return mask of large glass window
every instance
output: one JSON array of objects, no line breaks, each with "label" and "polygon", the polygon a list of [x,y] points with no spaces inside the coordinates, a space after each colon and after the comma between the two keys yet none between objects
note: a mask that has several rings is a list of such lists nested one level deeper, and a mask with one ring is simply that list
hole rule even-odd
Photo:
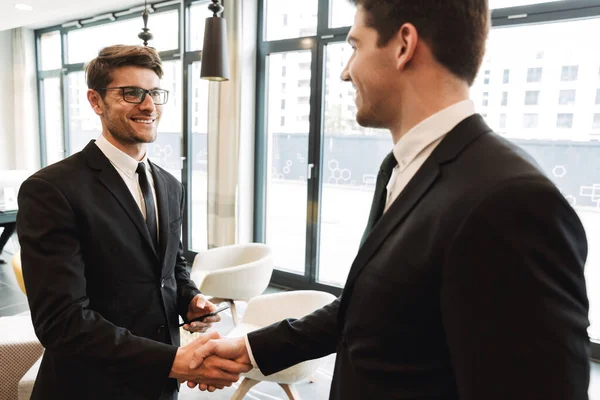
[{"label": "large glass window", "polygon": [[57,77],[45,78],[41,83],[41,87],[42,105],[44,109],[44,132],[45,138],[47,163],[51,164],[63,159],[65,155],[63,131],[62,110],[62,99],[60,78]]},{"label": "large glass window", "polygon": [[204,1],[195,3],[190,6],[189,43],[189,50],[202,50],[203,44],[206,18],[212,17],[213,13],[208,8],[209,1]]},{"label": "large glass window", "polygon": [[207,249],[207,191],[208,177],[207,173],[208,159],[208,143],[207,139],[208,129],[208,94],[209,82],[205,80],[200,79],[200,74],[201,62],[194,62],[191,67],[192,87],[191,85],[190,102],[191,114],[190,119],[191,123],[192,163],[191,167],[192,179],[191,187],[192,189],[192,203],[190,208],[191,216],[191,237],[192,241],[191,248],[196,251]]},{"label": "large glass window", "polygon": [[67,79],[68,90],[69,126],[70,153],[74,153],[83,149],[90,141],[98,138],[102,129],[100,119],[95,113],[91,107],[87,98],[87,85],[85,79],[85,73],[81,71],[69,73]]},{"label": "large glass window", "polygon": [[[67,35],[68,51],[68,63],[71,64],[87,62],[97,56],[99,50],[104,47],[116,44],[142,44],[137,36],[141,29],[141,18],[137,17],[106,24],[69,31]],[[160,51],[165,51],[177,49],[179,40],[179,13],[175,10],[169,12],[153,14],[150,17],[149,27],[154,36],[148,45],[153,47]]]},{"label": "large glass window", "polygon": [[[310,98],[311,60],[311,51],[297,51],[271,54],[268,58],[268,107],[267,150],[266,211],[266,243],[273,245],[276,267],[295,273],[303,274],[305,269],[307,190],[307,176],[311,172],[308,163],[308,140],[310,104],[303,104],[302,98]],[[285,82],[286,91],[280,90]],[[301,84],[308,80],[308,85]]]},{"label": "large glass window", "polygon": [[59,31],[46,32],[40,36],[41,46],[41,69],[45,71],[59,69],[62,67],[61,52],[61,36]]},{"label": "large glass window", "polygon": [[266,36],[266,40],[279,40],[298,37],[311,36],[316,35],[317,25],[317,12],[318,0],[313,0],[295,1],[265,0],[266,19],[265,24],[266,28],[265,32]]}]

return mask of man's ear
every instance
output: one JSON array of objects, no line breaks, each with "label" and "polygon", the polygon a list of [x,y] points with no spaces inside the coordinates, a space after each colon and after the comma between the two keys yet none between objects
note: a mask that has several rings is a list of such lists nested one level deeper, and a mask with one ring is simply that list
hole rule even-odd
[{"label": "man's ear", "polygon": [[92,108],[97,115],[103,115],[103,109],[104,103],[99,93],[92,89],[88,89],[87,93],[87,97],[90,104]]},{"label": "man's ear", "polygon": [[392,39],[395,44],[395,55],[394,53],[396,67],[399,71],[405,69],[409,62],[413,59],[419,39],[417,30],[413,24],[409,23],[404,23]]}]

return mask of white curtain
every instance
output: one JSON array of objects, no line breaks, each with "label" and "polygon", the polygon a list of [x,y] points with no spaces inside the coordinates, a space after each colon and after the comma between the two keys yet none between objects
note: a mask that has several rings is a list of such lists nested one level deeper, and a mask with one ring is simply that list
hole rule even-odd
[{"label": "white curtain", "polygon": [[[252,195],[252,183],[247,171],[252,171],[253,150],[254,130],[254,102],[256,38],[256,8],[256,0],[242,1],[224,0],[229,56],[230,80],[226,82],[211,82],[209,88],[208,135],[208,218],[207,228],[208,248],[217,247],[236,243],[240,237],[244,242],[250,238],[251,227],[247,222],[252,219],[251,211]],[[240,233],[239,226],[244,226],[244,232]],[[245,182],[240,182],[241,177]]]},{"label": "white curtain", "polygon": [[35,38],[33,30],[24,28],[17,28],[12,31],[14,102],[14,122],[15,168],[34,171],[40,168],[39,119],[37,93],[36,61],[35,52]]}]

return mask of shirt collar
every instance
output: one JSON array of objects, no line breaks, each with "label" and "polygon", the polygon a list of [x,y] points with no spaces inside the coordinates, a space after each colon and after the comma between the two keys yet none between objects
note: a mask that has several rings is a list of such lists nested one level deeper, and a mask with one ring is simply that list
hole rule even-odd
[{"label": "shirt collar", "polygon": [[475,113],[474,103],[470,100],[463,100],[452,105],[432,115],[419,123],[410,130],[398,140],[393,149],[394,156],[398,163],[398,168],[402,171],[427,147],[444,136],[463,120]]},{"label": "shirt collar", "polygon": [[[131,179],[133,179],[137,169],[139,162],[120,150],[111,143],[101,134],[100,137],[94,142],[98,147],[114,166]],[[147,153],[146,153],[141,161],[144,163],[147,170],[149,166],[148,162]]]}]

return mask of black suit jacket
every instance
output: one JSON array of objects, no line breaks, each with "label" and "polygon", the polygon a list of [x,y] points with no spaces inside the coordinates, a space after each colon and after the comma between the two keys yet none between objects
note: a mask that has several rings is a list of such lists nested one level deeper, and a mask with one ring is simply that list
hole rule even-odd
[{"label": "black suit jacket", "polygon": [[17,230],[21,246],[23,274],[34,327],[45,351],[31,399],[111,399],[115,398],[140,399],[158,398],[164,388],[176,389],[176,381],[167,379],[179,342],[178,315],[185,315],[191,299],[199,292],[189,276],[180,239],[184,202],[183,187],[176,179],[153,163],[152,170],[157,199],[159,230],[159,250],[155,250],[140,210],[122,178],[97,146],[91,141],[81,152],[37,172],[22,185],[18,198]]},{"label": "black suit jacket", "polygon": [[586,236],[577,215],[554,185],[542,174],[526,154],[514,145],[492,133],[478,114],[464,120],[446,136],[375,226],[356,256],[340,299],[300,320],[283,322],[249,334],[249,342],[258,365],[263,373],[270,374],[295,363],[337,352],[336,363],[330,398],[342,400],[356,399],[571,400],[587,399],[589,376],[588,304],[583,269],[587,254]]}]

